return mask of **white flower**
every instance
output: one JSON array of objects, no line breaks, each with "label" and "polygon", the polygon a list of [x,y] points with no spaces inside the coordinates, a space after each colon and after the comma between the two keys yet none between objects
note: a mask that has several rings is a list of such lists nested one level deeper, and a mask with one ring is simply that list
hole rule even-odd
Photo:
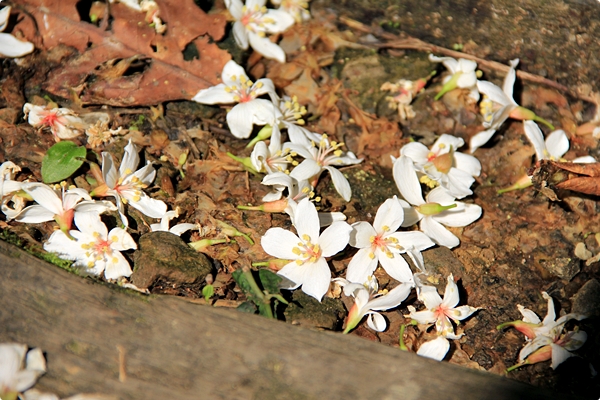
[{"label": "white flower", "polygon": [[292,16],[297,23],[301,23],[302,21],[306,21],[310,19],[310,13],[308,9],[308,4],[310,0],[271,0],[272,3],[279,6],[279,10],[281,10]]},{"label": "white flower", "polygon": [[451,57],[437,57],[432,54],[429,55],[429,60],[433,62],[442,62],[445,67],[450,71],[451,75],[446,76],[443,80],[444,85],[440,92],[436,95],[435,99],[437,100],[443,96],[447,92],[456,88],[470,89],[469,97],[476,101],[478,101],[480,97],[477,87],[477,76],[476,72],[477,64],[473,60],[461,59],[457,60]]},{"label": "white flower", "polygon": [[510,68],[504,80],[502,89],[490,82],[486,81],[477,81],[477,86],[480,92],[484,94],[484,98],[479,105],[484,118],[483,125],[487,130],[478,133],[470,139],[470,152],[472,153],[478,148],[488,142],[495,132],[503,123],[509,117],[521,120],[533,120],[544,123],[551,129],[555,129],[550,123],[538,116],[532,111],[518,105],[513,98],[513,88],[516,77],[516,73],[515,69],[518,64],[519,59],[510,60]]},{"label": "white flower", "polygon": [[333,279],[344,289],[345,296],[353,296],[355,300],[354,304],[350,310],[346,322],[344,333],[347,333],[356,327],[365,315],[368,315],[367,323],[370,328],[378,332],[386,330],[387,324],[383,316],[376,312],[394,308],[401,304],[408,296],[411,290],[411,284],[407,283],[402,283],[384,295],[378,294],[378,285],[376,280],[373,276],[369,276],[365,281],[365,285],[348,281],[342,278]]},{"label": "white flower", "polygon": [[326,135],[322,135],[317,148],[316,142],[309,142],[308,139],[301,144],[293,143],[288,147],[306,160],[294,168],[290,175],[299,180],[309,180],[314,187],[320,175],[325,170],[329,171],[334,185],[337,191],[346,201],[350,201],[351,197],[351,189],[349,183],[342,173],[332,166],[354,165],[363,161],[359,159],[350,151],[344,155],[340,147],[345,144],[333,141],[329,142]]},{"label": "white flower", "polygon": [[169,228],[170,222],[173,219],[179,216],[179,210],[173,210],[171,211],[167,211],[161,219],[161,223],[151,224],[150,226],[152,232],[159,231],[166,231],[174,234],[178,236],[190,230],[199,228],[198,224],[186,223],[181,223]]},{"label": "white flower", "polygon": [[107,201],[94,201],[84,189],[74,188],[65,191],[64,185],[61,189],[61,197],[59,197],[55,190],[44,184],[40,183],[23,183],[21,188],[39,204],[27,207],[19,214],[15,218],[16,221],[24,223],[39,223],[54,220],[58,223],[62,231],[66,232],[70,229],[73,218],[76,213],[83,212],[95,212],[99,214],[103,213],[109,210],[116,210],[116,207],[111,203]]},{"label": "white flower", "polygon": [[476,220],[481,216],[482,210],[480,206],[456,201],[444,188],[438,187],[429,192],[425,201],[422,196],[421,187],[412,165],[412,160],[404,155],[394,161],[393,170],[394,179],[401,194],[414,208],[404,208],[405,216],[403,226],[410,226],[420,221],[420,230],[430,237],[437,244],[451,248],[460,245],[460,240],[453,234],[443,226],[460,227],[468,225]]},{"label": "white flower", "polygon": [[71,110],[67,108],[51,108],[34,105],[30,103],[26,103],[23,108],[23,112],[28,119],[28,123],[32,126],[40,129],[49,128],[57,141],[64,139],[70,139],[82,135],[88,125]]},{"label": "white flower", "polygon": [[14,180],[14,174],[22,169],[11,161],[6,161],[0,165],[0,186],[1,210],[6,215],[8,220],[10,220],[20,213],[24,206],[26,200],[22,197],[14,194],[21,190],[22,183]]},{"label": "white flower", "polygon": [[[534,121],[526,120],[524,123],[524,130],[527,137],[534,147],[536,154],[537,160],[547,159],[565,161],[561,158],[569,149],[570,145],[569,140],[566,134],[563,130],[556,130],[549,134],[545,141],[542,132],[539,127]],[[573,162],[586,163],[596,162],[594,158],[590,156],[585,156],[574,159]]]},{"label": "white flower", "polygon": [[409,143],[403,146],[400,152],[401,155],[409,157],[414,163],[415,170],[426,175],[428,179],[423,176],[420,180],[432,187],[438,184],[449,192],[449,194],[457,198],[462,198],[473,193],[470,188],[475,180],[474,177],[479,176],[481,169],[481,164],[475,157],[455,151],[464,145],[463,139],[451,135],[443,134],[438,139],[433,145],[430,151],[424,144],[417,142]]},{"label": "white flower", "polygon": [[137,248],[136,244],[133,239],[124,229],[116,227],[109,232],[97,213],[77,213],[74,218],[75,224],[80,231],[72,230],[68,232],[75,240],[70,239],[63,231],[55,231],[44,245],[46,251],[53,252],[63,259],[75,261],[74,265],[83,267],[97,276],[104,272],[105,279],[117,279],[123,276],[127,277],[131,275],[132,271],[128,262],[120,252]]},{"label": "white flower", "polygon": [[46,372],[46,363],[42,351],[38,348],[33,349],[28,352],[26,345],[14,343],[4,343],[0,345],[0,398],[16,398],[18,393],[25,391],[34,385],[38,378]]},{"label": "white flower", "polygon": [[165,214],[167,210],[166,204],[162,201],[150,198],[142,189],[151,184],[154,180],[156,172],[152,165],[152,163],[148,161],[146,166],[136,171],[135,170],[139,164],[140,160],[136,146],[129,140],[128,144],[125,148],[124,155],[118,171],[111,153],[106,152],[102,152],[102,178],[105,182],[91,192],[91,196],[112,196],[116,199],[118,209],[123,223],[127,228],[128,224],[127,218],[124,213],[124,204],[129,204],[133,207],[149,217],[156,218],[162,218]]},{"label": "white flower", "polygon": [[450,319],[456,321],[460,321],[468,317],[479,309],[467,305],[456,307],[459,301],[459,297],[458,288],[455,282],[452,273],[447,277],[447,283],[443,300],[439,295],[435,287],[429,286],[422,286],[419,295],[419,299],[425,304],[426,310],[420,311],[416,311],[414,307],[408,306],[410,312],[409,316],[420,324],[430,324],[435,323],[437,333],[449,339],[459,339],[462,335],[456,335]]},{"label": "white flower", "polygon": [[437,360],[441,362],[446,355],[449,349],[450,345],[449,341],[444,336],[440,335],[436,339],[428,341],[420,345],[417,354],[421,356]]},{"label": "white flower", "polygon": [[373,225],[366,222],[357,222],[352,225],[353,231],[350,238],[350,245],[359,249],[350,262],[347,269],[346,278],[352,282],[365,282],[374,272],[379,262],[388,274],[393,278],[401,282],[414,283],[413,274],[408,264],[400,254],[407,253],[418,268],[423,270],[423,259],[421,251],[435,245],[424,233],[418,231],[402,232],[396,232],[404,220],[404,213],[399,200],[395,196],[385,201],[378,209]]},{"label": "white flower", "polygon": [[[21,57],[34,51],[34,45],[31,43],[26,41],[22,41],[7,33],[0,33],[0,57],[14,58]],[[11,7],[7,6],[0,10],[0,32],[4,31],[8,25],[9,16],[10,16]]]},{"label": "white flower", "polygon": [[331,273],[325,258],[335,255],[347,246],[352,228],[346,222],[336,221],[319,235],[320,226],[316,207],[306,198],[299,202],[294,214],[294,225],[297,231],[298,235],[278,227],[269,229],[261,239],[261,245],[267,253],[278,258],[289,260],[293,260],[282,268],[278,273],[294,283],[289,289],[295,289],[301,285],[304,292],[320,301],[328,289],[331,278]]},{"label": "white flower", "polygon": [[[191,100],[204,104],[225,104],[238,103],[228,112],[226,117],[229,128],[234,136],[241,139],[245,139],[249,137],[255,124],[260,126],[268,124],[273,125],[282,114],[273,103],[278,100],[273,83],[270,79],[264,78],[254,83],[248,78],[243,68],[232,60],[225,64],[221,76],[223,83],[209,88],[200,90]],[[257,98],[268,93],[272,101]]]},{"label": "white flower", "polygon": [[320,136],[301,126],[305,124],[303,117],[307,111],[305,107],[300,105],[297,100],[297,96],[290,97],[288,96],[283,96],[278,102],[278,107],[281,112],[281,114],[278,120],[280,128],[286,128],[288,133],[289,140],[293,143],[302,144],[310,143],[311,140],[316,142],[320,141]]},{"label": "white flower", "polygon": [[225,4],[232,16],[236,21],[233,26],[234,37],[239,47],[245,50],[250,46],[256,51],[267,58],[274,59],[282,63],[285,62],[285,53],[278,45],[270,41],[266,36],[267,33],[277,33],[285,31],[287,28],[294,24],[294,18],[284,11],[268,9],[265,6],[266,0],[247,0],[244,6],[240,0],[225,0]]},{"label": "white flower", "polygon": [[288,147],[288,143],[284,143],[282,149],[280,129],[274,124],[269,146],[266,145],[264,141],[259,141],[254,147],[250,157],[253,167],[259,172],[266,172],[268,175],[276,172],[289,172],[287,169],[288,165],[295,162],[292,158],[293,154],[290,154],[290,148]]}]

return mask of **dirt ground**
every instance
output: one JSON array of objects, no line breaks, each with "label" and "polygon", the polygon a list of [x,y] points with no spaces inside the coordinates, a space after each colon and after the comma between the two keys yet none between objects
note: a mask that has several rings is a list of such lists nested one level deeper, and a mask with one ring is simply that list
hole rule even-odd
[{"label": "dirt ground", "polygon": [[[433,100],[441,81],[439,72],[413,102],[416,117],[403,121],[387,104],[381,84],[402,79],[416,80],[444,70],[427,60],[427,52],[388,45],[409,35],[432,44],[503,64],[520,57],[519,69],[565,86],[565,90],[517,78],[515,100],[566,131],[572,143],[566,159],[590,154],[600,160],[599,141],[590,134],[577,134],[577,127],[594,119],[598,107],[593,101],[598,90],[600,3],[589,1],[506,2],[460,1],[451,7],[436,1],[312,1],[313,20],[282,34],[282,46],[288,53],[288,62],[281,65],[235,48],[230,28],[225,23],[221,1],[205,8],[216,32],[202,33],[218,40],[195,39],[198,57],[186,57],[187,46],[178,65],[160,52],[161,45],[170,46],[171,36],[154,43],[160,50],[119,67],[108,60],[131,57],[125,50],[108,54],[93,53],[76,38],[50,44],[46,31],[33,36],[39,50],[17,62],[2,59],[0,103],[0,161],[10,160],[24,168],[18,178],[41,181],[40,165],[45,152],[55,141],[50,133],[40,133],[23,120],[23,103],[45,104],[48,99],[81,112],[98,111],[109,113],[113,126],[137,127],[111,144],[88,151],[88,159],[94,160],[102,150],[120,155],[128,137],[144,148],[144,158],[157,166],[159,175],[149,193],[180,212],[178,222],[198,222],[205,231],[182,236],[185,241],[228,236],[221,220],[253,238],[253,244],[239,236],[235,241],[202,249],[208,259],[199,263],[195,272],[165,273],[163,266],[137,261],[132,282],[155,292],[201,300],[205,274],[215,272],[215,305],[234,308],[247,300],[231,273],[270,258],[260,247],[260,237],[272,226],[291,228],[287,215],[238,210],[237,205],[258,204],[268,189],[260,184],[262,177],[248,173],[225,153],[248,157],[247,140],[236,140],[227,130],[225,109],[184,101],[180,91],[155,89],[143,82],[165,73],[172,77],[182,70],[194,71],[186,62],[196,62],[204,71],[182,81],[189,99],[197,90],[214,85],[228,52],[256,79],[266,76],[273,79],[280,92],[298,96],[300,103],[308,106],[308,129],[335,137],[365,161],[342,170],[352,186],[353,198],[348,204],[336,193],[328,176],[317,185],[322,210],[344,212],[349,222],[372,221],[379,205],[392,195],[400,195],[392,179],[390,156],[398,156],[400,147],[413,139],[430,146],[442,132],[468,139],[482,129],[478,110],[461,107],[452,99]],[[600,219],[597,195],[555,189],[556,199],[533,187],[500,194],[496,190],[509,186],[534,166],[534,150],[524,135],[521,121],[508,120],[490,142],[475,153],[483,168],[474,188],[474,195],[467,200],[482,207],[483,217],[465,228],[452,228],[462,243],[452,251],[439,246],[423,252],[433,282],[442,292],[448,273],[458,279],[462,303],[482,308],[458,328],[466,335],[452,343],[448,362],[500,374],[514,364],[525,339],[515,330],[497,331],[499,323],[522,319],[516,304],[524,305],[543,317],[547,312],[542,290],[554,297],[558,312],[583,312],[590,317],[575,324],[588,334],[587,344],[555,371],[545,362],[511,371],[507,377],[535,385],[588,398],[600,397],[600,382],[594,371],[600,369],[600,263],[591,258],[600,252]],[[292,306],[278,308],[277,315],[288,322],[340,331],[349,305],[347,299],[327,298],[320,309],[310,298],[284,291]],[[362,323],[352,334],[398,348],[400,326],[409,323],[407,305],[418,304],[414,294],[397,309],[383,313],[389,322],[387,331],[376,334]],[[53,231],[55,223],[29,225],[0,221],[5,239],[17,237],[26,246],[40,247]],[[84,42],[102,43],[134,28],[118,26],[116,16],[111,27],[96,37],[90,29]],[[131,209],[131,233],[136,239],[149,232],[149,219]],[[342,276],[354,252],[348,249],[330,262],[335,276]],[[414,326],[407,327],[404,339],[410,349],[430,336]],[[482,68],[485,79],[501,84],[505,72]],[[84,24],[64,9],[59,17],[74,22],[57,36]],[[88,168],[85,164],[70,181],[85,187]],[[176,244],[168,249],[176,260],[187,260],[187,245],[176,251]],[[26,0],[21,9],[35,19],[37,2]],[[376,272],[381,287],[394,284],[380,268]],[[176,164],[182,153],[189,154],[182,175]],[[587,262],[575,248],[582,243],[591,254]],[[145,245],[160,254],[163,239]],[[349,24],[348,17],[365,25]],[[129,254],[132,262],[142,256]]]}]

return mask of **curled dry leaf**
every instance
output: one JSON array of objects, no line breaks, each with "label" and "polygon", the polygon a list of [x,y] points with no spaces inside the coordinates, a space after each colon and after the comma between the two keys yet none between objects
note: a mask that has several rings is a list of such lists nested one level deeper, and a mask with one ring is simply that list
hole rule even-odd
[{"label": "curled dry leaf", "polygon": [[[100,27],[86,21],[87,17],[79,15],[77,0],[23,0],[20,7],[35,19],[35,24],[24,17],[22,28],[27,38],[33,40],[39,48],[51,49],[61,44],[76,48],[80,54],[63,62],[61,68],[52,71],[44,85],[44,89],[55,95],[71,98],[73,90],[83,104],[106,104],[116,106],[149,105],[167,101],[192,98],[199,90],[217,84],[223,65],[231,59],[227,51],[219,49],[214,42],[223,38],[226,21],[222,15],[207,15],[191,0],[158,0],[162,18],[167,25],[167,32],[162,36],[144,21],[145,13],[137,12],[119,3],[110,4],[111,24],[101,22]],[[184,52],[195,49],[198,55],[190,60],[184,59]]]},{"label": "curled dry leaf", "polygon": [[559,189],[568,190],[591,195],[600,195],[600,163],[581,164],[566,162],[559,162],[548,160],[541,160],[535,165],[532,175],[532,181],[535,187],[552,200],[559,200],[554,190]]}]

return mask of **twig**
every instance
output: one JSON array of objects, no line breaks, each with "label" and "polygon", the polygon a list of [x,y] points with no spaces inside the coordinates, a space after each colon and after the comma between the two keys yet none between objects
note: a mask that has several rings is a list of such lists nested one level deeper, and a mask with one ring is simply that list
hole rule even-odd
[{"label": "twig", "polygon": [[[504,64],[480,58],[473,55],[449,49],[428,43],[416,38],[406,35],[403,37],[387,32],[380,28],[374,28],[366,25],[358,21],[345,17],[340,17],[340,21],[352,28],[362,32],[372,34],[388,40],[389,42],[372,45],[378,48],[391,48],[423,51],[440,54],[455,58],[462,58],[472,60],[477,62],[478,66],[484,69],[504,72],[508,72],[510,67]],[[553,88],[566,93],[576,98],[596,104],[596,101],[590,96],[584,95],[563,85],[535,74],[524,71],[516,70],[517,76],[521,79]]]}]

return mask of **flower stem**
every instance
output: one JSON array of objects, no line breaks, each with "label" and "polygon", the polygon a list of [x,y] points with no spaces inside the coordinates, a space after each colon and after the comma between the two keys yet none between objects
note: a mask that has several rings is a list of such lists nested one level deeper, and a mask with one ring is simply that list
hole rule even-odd
[{"label": "flower stem", "polygon": [[256,296],[259,301],[265,305],[264,310],[267,317],[273,319],[274,317],[271,307],[270,302],[271,304],[270,298],[266,296],[259,287],[255,280],[251,269],[246,267],[242,267],[242,272],[248,283],[250,287],[250,289],[254,296]]}]

